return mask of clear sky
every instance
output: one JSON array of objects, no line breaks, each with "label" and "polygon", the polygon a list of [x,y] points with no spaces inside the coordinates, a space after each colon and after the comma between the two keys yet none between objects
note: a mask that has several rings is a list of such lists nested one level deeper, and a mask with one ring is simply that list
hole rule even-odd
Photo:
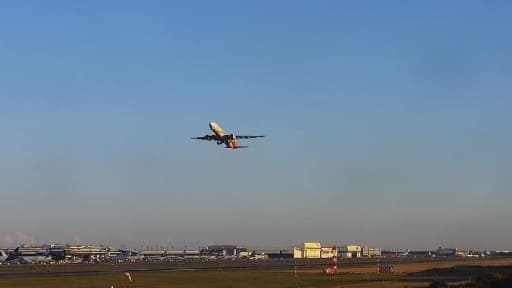
[{"label": "clear sky", "polygon": [[[512,36],[512,1],[1,1],[0,12],[0,246],[45,242],[173,246],[177,247],[232,243],[259,247],[300,245],[304,241],[320,241],[328,245],[353,243],[389,248],[431,248],[442,247],[512,249],[512,131]],[[267,138],[243,142],[251,148],[233,152],[211,143],[189,139],[209,133],[208,121],[215,121],[234,134],[265,134]]]}]

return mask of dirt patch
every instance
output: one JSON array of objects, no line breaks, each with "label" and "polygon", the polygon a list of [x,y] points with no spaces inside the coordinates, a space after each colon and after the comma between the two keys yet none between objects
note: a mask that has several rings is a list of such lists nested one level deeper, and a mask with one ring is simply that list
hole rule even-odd
[{"label": "dirt patch", "polygon": [[[512,258],[507,258],[505,259],[480,259],[444,261],[413,262],[409,263],[405,263],[391,264],[394,268],[395,273],[415,273],[431,269],[438,268],[446,269],[447,268],[452,268],[452,267],[465,265],[466,266],[470,265],[479,266],[503,266],[512,265]],[[341,266],[342,273],[362,273],[366,274],[371,273],[377,273],[377,268],[376,264],[371,266],[361,267],[345,267]]]}]

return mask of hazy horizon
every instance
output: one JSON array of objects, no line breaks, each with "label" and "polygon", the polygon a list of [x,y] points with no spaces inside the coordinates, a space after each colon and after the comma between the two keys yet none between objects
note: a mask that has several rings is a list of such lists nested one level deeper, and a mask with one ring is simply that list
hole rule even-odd
[{"label": "hazy horizon", "polygon": [[[0,246],[28,243],[75,242],[90,244],[156,245],[182,247],[224,243],[263,247],[292,246],[315,241],[327,244],[356,244],[388,248],[424,248],[449,247],[512,250],[512,189],[511,116],[512,67],[511,2],[455,1],[212,1],[84,1],[5,1],[0,10],[0,134]],[[264,134],[267,138],[241,141],[250,148],[232,151],[208,142],[189,138],[209,134],[208,121],[217,121],[225,130],[237,134]]]}]

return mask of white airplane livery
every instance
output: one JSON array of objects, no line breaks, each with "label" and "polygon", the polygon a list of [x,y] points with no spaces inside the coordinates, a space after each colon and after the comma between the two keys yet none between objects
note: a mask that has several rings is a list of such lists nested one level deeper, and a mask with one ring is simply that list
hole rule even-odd
[{"label": "white airplane livery", "polygon": [[209,125],[210,129],[214,132],[214,135],[208,135],[197,137],[193,137],[192,139],[211,141],[215,141],[219,145],[225,144],[225,148],[237,149],[240,148],[246,148],[249,146],[243,146],[239,145],[238,140],[241,139],[245,139],[260,138],[265,136],[260,135],[252,136],[246,136],[248,135],[243,136],[231,134],[226,133],[218,124],[214,122],[210,122]]}]

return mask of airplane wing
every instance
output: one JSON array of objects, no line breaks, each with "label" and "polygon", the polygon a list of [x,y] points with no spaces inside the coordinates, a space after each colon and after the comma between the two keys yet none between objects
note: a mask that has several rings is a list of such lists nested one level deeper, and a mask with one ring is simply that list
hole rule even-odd
[{"label": "airplane wing", "polygon": [[261,135],[255,136],[244,136],[236,135],[236,138],[239,139],[246,139],[259,138],[266,137]]},{"label": "airplane wing", "polygon": [[215,135],[206,135],[204,136],[197,137],[193,137],[190,139],[204,140],[208,141],[217,140],[217,139]]}]

